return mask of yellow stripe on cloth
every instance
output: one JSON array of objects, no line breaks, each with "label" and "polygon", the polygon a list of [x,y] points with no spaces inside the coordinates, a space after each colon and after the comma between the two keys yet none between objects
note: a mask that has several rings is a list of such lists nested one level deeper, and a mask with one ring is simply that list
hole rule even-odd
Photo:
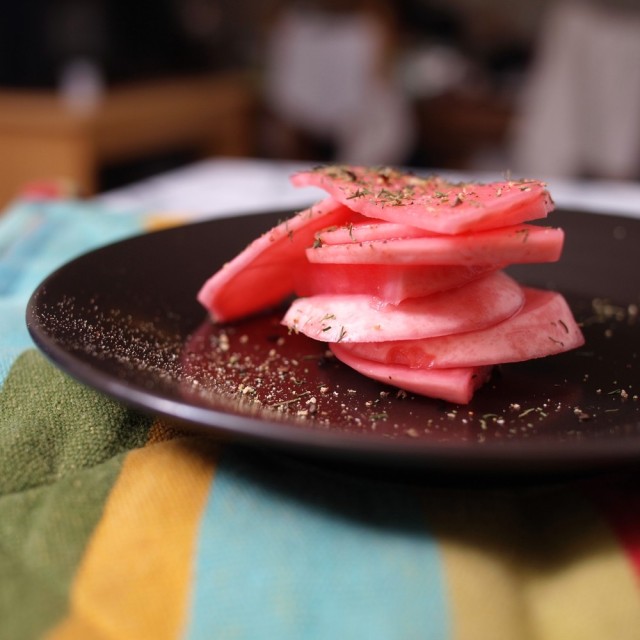
[{"label": "yellow stripe on cloth", "polygon": [[108,499],[103,516],[90,542],[73,584],[69,614],[53,632],[51,638],[59,640],[92,638],[173,639],[179,636],[184,626],[192,575],[192,566],[200,517],[209,492],[216,466],[217,449],[207,438],[183,438],[162,442],[151,443],[127,454],[119,477]]},{"label": "yellow stripe on cloth", "polygon": [[427,497],[428,520],[438,538],[443,559],[453,623],[455,640],[603,640],[638,640],[640,627],[640,590],[631,568],[610,530],[579,492],[565,488],[534,491],[463,494],[452,500],[451,494],[440,495],[436,492]]},{"label": "yellow stripe on cloth", "polygon": [[149,215],[145,218],[144,227],[146,231],[150,232],[162,230],[187,224],[193,220],[194,216],[187,213],[179,213],[169,213]]},{"label": "yellow stripe on cloth", "polygon": [[157,418],[156,418],[151,426],[147,435],[147,444],[155,444],[164,441],[176,439],[180,437],[181,432],[169,423]]}]

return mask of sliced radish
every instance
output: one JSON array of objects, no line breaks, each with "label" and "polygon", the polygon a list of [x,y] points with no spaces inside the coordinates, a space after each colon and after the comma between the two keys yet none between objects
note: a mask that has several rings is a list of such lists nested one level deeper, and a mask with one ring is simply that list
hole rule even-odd
[{"label": "sliced radish", "polygon": [[470,402],[476,389],[486,382],[491,372],[491,367],[481,367],[438,369],[413,369],[400,365],[393,365],[370,361],[360,357],[347,350],[342,344],[329,344],[330,348],[338,360],[365,376],[378,381],[418,394],[459,404],[466,404]]},{"label": "sliced radish", "polygon": [[495,272],[460,287],[421,298],[404,300],[397,305],[381,305],[377,299],[364,295],[319,295],[295,300],[288,309],[282,322],[291,329],[323,342],[372,342],[415,339],[471,331],[495,324],[511,316],[521,308],[524,301],[524,295],[520,286],[511,278],[502,272]]},{"label": "sliced radish", "polygon": [[321,294],[362,294],[377,298],[383,303],[395,305],[408,298],[417,298],[458,287],[498,269],[497,265],[472,265],[468,266],[448,265],[389,265],[345,264],[313,264],[307,262],[296,271],[295,293],[300,296],[313,296]]},{"label": "sliced radish", "polygon": [[355,211],[368,216],[421,228],[439,233],[452,234],[507,226],[546,217],[553,208],[553,202],[543,183],[531,180],[511,180],[486,184],[470,183],[452,183],[438,177],[420,177],[388,168],[378,169],[359,167],[327,166],[295,174],[292,178],[294,186],[318,186]]},{"label": "sliced radish", "polygon": [[564,245],[563,230],[524,223],[546,217],[554,205],[544,183],[533,180],[510,180],[485,184],[451,182],[437,177],[420,177],[386,168],[333,166],[298,173],[291,178],[294,185],[322,187],[330,197],[263,234],[202,285],[198,298],[216,322],[235,320],[279,303],[294,292],[301,297],[293,302],[281,322],[289,328],[329,344],[337,358],[365,376],[419,394],[457,403],[469,403],[475,390],[487,380],[494,365],[557,354],[581,346],[585,340],[564,298],[558,293],[522,287],[501,270],[508,264],[558,261]]},{"label": "sliced radish", "polygon": [[403,365],[412,368],[439,368],[479,366],[515,362],[552,355],[579,347],[584,344],[584,338],[564,297],[559,293],[524,287],[525,301],[524,306],[519,312],[500,323],[481,330],[453,335],[414,340],[345,344],[344,348],[355,356],[382,363]]},{"label": "sliced radish", "polygon": [[404,264],[459,265],[557,262],[561,254],[565,235],[561,229],[528,225],[515,225],[510,227],[454,236],[431,236],[393,239],[330,245],[317,244],[306,251],[309,262],[348,264]]},{"label": "sliced radish", "polygon": [[324,229],[316,234],[317,244],[324,245],[346,244],[379,240],[430,236],[434,234],[423,229],[402,224],[382,221],[363,223],[350,223],[343,226]]},{"label": "sliced radish", "polygon": [[298,266],[306,262],[305,249],[313,244],[315,233],[320,229],[332,224],[340,224],[351,216],[350,210],[333,199],[328,198],[284,221],[255,240],[204,283],[197,297],[216,322],[224,322],[236,319],[262,310],[278,303],[294,291],[294,275]]}]

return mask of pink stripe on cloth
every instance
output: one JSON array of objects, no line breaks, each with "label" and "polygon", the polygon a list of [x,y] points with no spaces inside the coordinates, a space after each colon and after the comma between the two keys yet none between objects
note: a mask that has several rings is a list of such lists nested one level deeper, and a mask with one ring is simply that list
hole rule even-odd
[{"label": "pink stripe on cloth", "polygon": [[640,479],[635,474],[624,478],[608,481],[604,483],[590,483],[586,490],[588,495],[609,525],[624,551],[640,583]]}]

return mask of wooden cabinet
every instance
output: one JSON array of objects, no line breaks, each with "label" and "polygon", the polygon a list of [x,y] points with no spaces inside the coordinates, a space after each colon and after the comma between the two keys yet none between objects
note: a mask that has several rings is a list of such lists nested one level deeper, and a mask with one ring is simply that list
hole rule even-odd
[{"label": "wooden cabinet", "polygon": [[507,101],[483,95],[464,94],[452,92],[433,98],[420,101],[416,106],[418,125],[419,162],[424,166],[461,170],[470,169],[474,156],[484,150],[504,146],[507,142],[513,118],[513,107]]},{"label": "wooden cabinet", "polygon": [[250,79],[243,75],[230,74],[224,76],[185,78],[118,87],[106,92],[99,102],[87,108],[74,108],[52,92],[0,91],[0,205],[5,205],[27,182],[45,179],[68,179],[85,195],[96,193],[100,168],[106,164],[128,161],[153,154],[175,150],[190,149],[201,155],[250,155],[253,150],[253,125],[256,100]]}]

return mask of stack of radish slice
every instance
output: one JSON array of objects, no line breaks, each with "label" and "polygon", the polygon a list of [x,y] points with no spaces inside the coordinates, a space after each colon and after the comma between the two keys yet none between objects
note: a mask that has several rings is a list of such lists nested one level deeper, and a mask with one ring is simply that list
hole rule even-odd
[{"label": "stack of radish slice", "polygon": [[293,175],[294,185],[322,187],[330,197],[266,232],[210,278],[197,296],[216,322],[228,322],[275,305],[293,293],[299,295],[284,315],[283,324],[329,346],[337,358],[362,374],[412,392],[457,403],[469,403],[475,390],[486,381],[494,365],[555,354],[583,345],[584,339],[564,298],[558,293],[522,287],[501,270],[508,264],[557,261],[561,255],[564,237],[563,230],[527,224],[532,220],[546,217],[554,206],[543,184],[536,181],[509,181],[488,184],[450,183],[436,177],[423,178],[390,169],[328,166]]}]

